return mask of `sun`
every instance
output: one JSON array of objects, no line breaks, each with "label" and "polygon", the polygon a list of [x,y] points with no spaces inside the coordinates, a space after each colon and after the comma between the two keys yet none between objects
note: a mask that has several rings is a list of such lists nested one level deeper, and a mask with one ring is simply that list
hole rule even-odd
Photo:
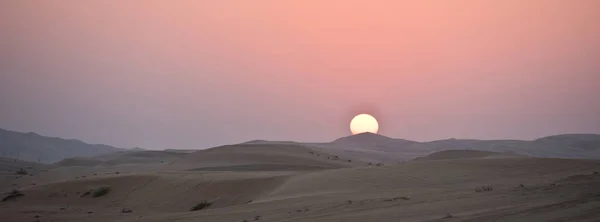
[{"label": "sun", "polygon": [[377,133],[379,128],[379,125],[376,119],[372,116],[368,114],[359,114],[352,119],[350,123],[350,129],[353,135],[367,132],[372,133]]}]

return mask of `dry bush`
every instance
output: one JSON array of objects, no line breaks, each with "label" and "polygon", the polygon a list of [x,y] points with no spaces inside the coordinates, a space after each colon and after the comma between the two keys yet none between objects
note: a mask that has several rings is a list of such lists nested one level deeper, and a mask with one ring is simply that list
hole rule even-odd
[{"label": "dry bush", "polygon": [[476,187],[475,192],[486,192],[493,191],[493,187],[491,186],[483,186],[479,188],[477,188]]},{"label": "dry bush", "polygon": [[19,170],[15,172],[15,174],[20,175],[28,175],[28,172],[22,168],[19,169]]},{"label": "dry bush", "polygon": [[99,188],[93,192],[93,197],[100,197],[105,195],[109,193],[111,189],[109,188],[111,187],[101,187]]},{"label": "dry bush", "polygon": [[194,206],[194,207],[191,208],[190,211],[196,211],[201,210],[208,207],[212,205],[213,204],[207,201],[204,200],[202,201]]}]

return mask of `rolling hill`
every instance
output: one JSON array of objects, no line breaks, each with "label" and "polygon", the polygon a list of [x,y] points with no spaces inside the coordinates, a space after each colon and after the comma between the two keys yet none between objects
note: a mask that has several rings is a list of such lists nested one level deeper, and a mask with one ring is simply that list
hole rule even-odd
[{"label": "rolling hill", "polygon": [[566,134],[546,137],[530,141],[520,140],[485,140],[463,139],[450,139],[425,142],[418,142],[400,139],[391,138],[380,135],[367,133],[337,139],[329,143],[310,144],[310,145],[335,152],[339,152],[354,153],[365,158],[387,162],[404,161],[427,155],[436,152],[448,150],[473,150],[494,152],[511,153],[522,155],[535,157],[556,158],[595,159],[600,159],[600,135],[590,134]]}]

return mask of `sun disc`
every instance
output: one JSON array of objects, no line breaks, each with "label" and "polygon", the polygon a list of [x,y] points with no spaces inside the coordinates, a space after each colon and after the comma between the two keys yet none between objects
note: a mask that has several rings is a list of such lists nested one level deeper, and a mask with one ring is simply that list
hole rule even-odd
[{"label": "sun disc", "polygon": [[376,119],[372,116],[368,114],[359,114],[352,119],[350,123],[350,129],[353,135],[354,134],[358,134],[367,132],[376,134],[377,133],[379,129],[379,125]]}]

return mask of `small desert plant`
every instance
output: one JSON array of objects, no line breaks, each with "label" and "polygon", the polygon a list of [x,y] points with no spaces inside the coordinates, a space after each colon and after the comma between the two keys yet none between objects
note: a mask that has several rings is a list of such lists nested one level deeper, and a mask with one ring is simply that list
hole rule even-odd
[{"label": "small desert plant", "polygon": [[213,204],[207,201],[204,200],[202,201],[194,206],[194,207],[191,208],[190,211],[196,211],[201,210],[208,207],[212,205]]},{"label": "small desert plant", "polygon": [[94,191],[92,196],[95,197],[100,197],[105,195],[109,193],[110,191],[110,187],[101,187],[95,190]]},{"label": "small desert plant", "polygon": [[453,215],[449,213],[448,213],[441,219],[446,219],[453,218]]},{"label": "small desert plant", "polygon": [[600,173],[596,171],[592,173],[595,175],[598,175]]},{"label": "small desert plant", "polygon": [[352,162],[352,160],[347,160],[347,162]]},{"label": "small desert plant", "polygon": [[21,170],[16,171],[16,174],[19,175],[28,175],[28,172],[22,168],[19,169]]},{"label": "small desert plant", "polygon": [[12,192],[8,193],[9,194],[2,199],[3,202],[6,201],[17,198],[17,197],[24,196],[24,194],[18,190],[13,190]]},{"label": "small desert plant", "polygon": [[404,196],[400,197],[395,197],[387,199],[382,200],[385,202],[391,201],[404,200],[410,200],[411,198]]},{"label": "small desert plant", "polygon": [[88,191],[87,191],[83,193],[80,197],[84,197],[90,195],[92,192],[92,190]]},{"label": "small desert plant", "polygon": [[482,186],[484,187],[477,188],[476,187],[475,192],[484,192],[493,191],[493,187],[491,186]]}]

